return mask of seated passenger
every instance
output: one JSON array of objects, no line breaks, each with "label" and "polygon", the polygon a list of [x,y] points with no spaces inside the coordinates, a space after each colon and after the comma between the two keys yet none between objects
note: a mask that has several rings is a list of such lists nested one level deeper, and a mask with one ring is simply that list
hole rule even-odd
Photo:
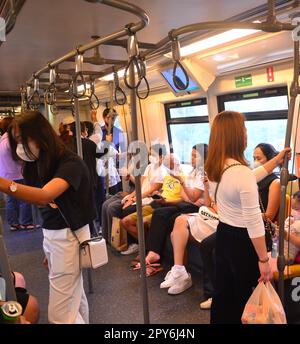
[{"label": "seated passenger", "polygon": [[[187,272],[184,265],[185,261],[185,250],[189,239],[194,239],[200,242],[200,250],[203,263],[203,284],[205,301],[201,303],[201,309],[210,309],[212,298],[213,289],[215,237],[215,233],[218,222],[214,220],[204,221],[199,213],[190,215],[183,215],[177,218],[175,224],[171,237],[174,254],[174,265],[165,277],[165,281],[161,283],[161,288],[168,288],[168,294],[178,294],[184,291],[191,286],[191,277]],[[265,200],[265,188],[271,185],[274,178],[268,179],[268,175],[276,166],[281,164],[286,149],[275,157],[265,150],[265,154],[256,148],[255,151],[255,160],[261,160],[261,165],[264,163],[263,167],[257,165],[253,171],[257,179],[262,181],[259,183],[263,199]],[[271,203],[265,203],[267,216],[273,220],[278,211],[279,205],[277,195]],[[207,178],[204,178],[204,205],[211,207],[211,211],[216,211],[212,198],[209,194]],[[270,183],[266,183],[267,179]]]},{"label": "seated passenger", "polygon": [[[144,205],[151,203],[152,200],[149,196],[153,193],[161,189],[164,178],[167,172],[162,164],[163,159],[166,153],[166,149],[164,145],[156,144],[150,148],[151,158],[150,159],[152,162],[146,168],[141,180],[142,188],[142,199]],[[102,207],[102,235],[110,242],[112,220],[113,217],[123,218],[136,211],[135,198],[135,190],[128,195],[121,197],[124,194],[118,194],[105,201]],[[133,250],[136,246],[128,247],[129,251]]]},{"label": "seated passenger", "polygon": [[177,217],[184,213],[198,212],[199,206],[203,204],[203,191],[204,187],[202,181],[204,163],[207,152],[207,144],[199,144],[194,146],[193,145],[191,157],[192,170],[186,179],[179,174],[173,174],[171,171],[171,176],[177,180],[182,187],[181,192],[182,199],[175,202],[162,202],[163,207],[155,210],[152,217],[148,235],[146,239],[146,248],[148,252],[146,259],[147,269],[147,277],[161,271],[161,267],[158,263],[162,255],[166,240],[173,227],[175,221]]},{"label": "seated passenger", "polygon": [[22,314],[25,318],[30,324],[34,324],[38,323],[39,317],[39,305],[37,299],[33,296],[29,294],[28,293],[26,289],[26,283],[24,278],[22,274],[18,272],[12,272],[12,277],[17,299],[17,301],[22,307]]},{"label": "seated passenger", "polygon": [[[285,257],[288,261],[293,262],[300,263],[300,258],[299,254],[300,250],[300,190],[293,195],[291,202],[291,216],[286,219],[285,226],[285,232],[284,253]],[[290,225],[290,230],[288,229]]]},{"label": "seated passenger", "polygon": [[[150,224],[152,215],[155,209],[159,208],[168,203],[165,202],[178,202],[182,200],[181,191],[181,186],[178,180],[172,176],[167,174],[166,170],[164,170],[164,175],[162,186],[162,192],[160,196],[157,192],[155,195],[152,189],[147,193],[146,202],[143,201],[142,214],[144,222],[148,227]],[[137,220],[137,214],[136,212],[132,214],[125,217],[121,220],[121,226],[129,232],[134,238],[138,239]],[[168,154],[163,161],[165,165],[167,161],[170,168],[170,170],[177,173],[180,169],[180,161],[172,154]],[[126,206],[128,202],[124,204]]]}]

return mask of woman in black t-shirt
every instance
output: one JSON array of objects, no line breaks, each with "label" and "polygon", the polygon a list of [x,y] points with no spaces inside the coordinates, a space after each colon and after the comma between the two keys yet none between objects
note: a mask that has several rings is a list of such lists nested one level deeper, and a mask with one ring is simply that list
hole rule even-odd
[{"label": "woman in black t-shirt", "polygon": [[27,185],[22,185],[0,177],[0,190],[15,197],[32,203],[41,207],[41,213],[43,221],[43,231],[44,237],[43,246],[48,263],[49,271],[50,290],[48,312],[48,318],[51,323],[88,323],[88,306],[83,287],[81,271],[79,265],[79,251],[77,238],[81,242],[90,238],[89,223],[95,218],[95,213],[92,189],[89,172],[83,160],[74,153],[66,149],[49,123],[42,114],[36,111],[27,111],[14,121],[12,135],[10,139],[13,153],[24,161],[23,174]]}]

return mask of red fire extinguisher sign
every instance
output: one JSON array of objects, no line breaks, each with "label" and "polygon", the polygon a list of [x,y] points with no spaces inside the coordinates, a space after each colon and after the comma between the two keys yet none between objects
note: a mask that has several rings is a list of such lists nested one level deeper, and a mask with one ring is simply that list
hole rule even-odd
[{"label": "red fire extinguisher sign", "polygon": [[273,82],[274,80],[274,67],[272,66],[268,67],[267,66],[266,72],[267,70],[267,81],[269,82]]}]

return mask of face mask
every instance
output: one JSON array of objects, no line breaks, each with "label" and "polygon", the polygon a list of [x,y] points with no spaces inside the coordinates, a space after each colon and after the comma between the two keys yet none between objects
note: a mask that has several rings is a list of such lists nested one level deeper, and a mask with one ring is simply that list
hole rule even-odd
[{"label": "face mask", "polygon": [[263,165],[258,161],[256,159],[253,164],[254,169],[255,168],[257,168]]},{"label": "face mask", "polygon": [[35,145],[31,144],[29,145],[30,150],[35,157],[36,155],[36,159],[33,159],[29,158],[25,151],[23,146],[22,144],[18,144],[16,150],[16,154],[24,161],[28,162],[32,162],[36,160],[39,156],[39,149],[36,148]]},{"label": "face mask", "polygon": [[149,158],[149,162],[152,164],[157,164],[159,160],[158,158],[152,155],[150,155]]}]

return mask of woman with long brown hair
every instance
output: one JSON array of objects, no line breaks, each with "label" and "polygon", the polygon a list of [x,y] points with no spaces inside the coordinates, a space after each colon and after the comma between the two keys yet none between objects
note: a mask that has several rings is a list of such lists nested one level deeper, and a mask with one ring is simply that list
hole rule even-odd
[{"label": "woman with long brown hair", "polygon": [[49,294],[48,317],[50,323],[88,323],[88,305],[83,286],[82,274],[79,264],[79,253],[78,240],[82,242],[90,238],[89,224],[94,218],[95,212],[89,172],[83,161],[74,153],[66,149],[49,123],[42,114],[36,111],[27,111],[14,121],[12,134],[10,138],[12,150],[18,157],[24,161],[23,176],[27,185],[23,185],[8,179],[0,178],[0,191],[40,206],[43,223],[43,247],[48,262],[50,287]]},{"label": "woman with long brown hair", "polygon": [[218,208],[219,221],[216,238],[216,288],[211,311],[211,323],[240,323],[243,310],[246,303],[252,292],[253,287],[260,281],[267,282],[272,276],[268,259],[265,237],[265,230],[260,210],[256,180],[243,154],[247,144],[247,135],[243,115],[237,112],[225,111],[215,117],[211,130],[208,155],[205,166],[205,170],[207,174],[212,192],[215,196],[215,202]]}]

